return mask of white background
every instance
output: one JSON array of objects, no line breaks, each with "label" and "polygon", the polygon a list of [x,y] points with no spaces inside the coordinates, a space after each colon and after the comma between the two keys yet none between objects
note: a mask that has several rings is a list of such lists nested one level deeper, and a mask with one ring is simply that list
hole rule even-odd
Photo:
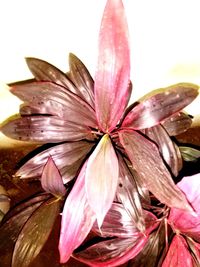
[{"label": "white background", "polygon": [[[68,52],[72,52],[81,58],[90,71],[94,75],[97,59],[98,33],[102,15],[106,0],[0,0],[0,105],[0,121],[18,110],[19,101],[9,95],[4,87],[6,83],[32,77],[25,63],[24,58],[29,56],[38,57],[50,62],[64,71],[68,70],[67,59]],[[179,82],[192,82],[200,84],[200,0],[123,0],[126,11],[131,41],[131,60],[132,64],[131,77],[134,87],[132,101],[151,90]],[[200,114],[199,99],[191,105],[188,111],[194,114]]]}]

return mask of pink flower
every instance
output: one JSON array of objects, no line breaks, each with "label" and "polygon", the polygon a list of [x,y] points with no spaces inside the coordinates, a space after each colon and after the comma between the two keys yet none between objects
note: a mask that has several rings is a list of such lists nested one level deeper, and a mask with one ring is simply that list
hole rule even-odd
[{"label": "pink flower", "polygon": [[178,183],[178,187],[183,191],[194,210],[193,212],[189,212],[185,211],[175,208],[171,208],[170,213],[168,218],[168,222],[171,226],[175,234],[173,238],[167,254],[162,266],[164,267],[173,266],[184,266],[186,267],[199,266],[200,260],[200,173],[189,177],[185,177]]},{"label": "pink flower", "polygon": [[[62,263],[67,261],[73,251],[83,241],[96,219],[100,228],[108,211],[111,207],[119,187],[123,187],[121,195],[123,205],[130,211],[125,200],[126,193],[130,192],[129,183],[125,179],[120,182],[121,154],[127,162],[127,166],[132,164],[130,174],[133,168],[138,173],[134,178],[140,190],[147,189],[161,202],[171,207],[182,208],[186,210],[192,210],[185,197],[185,196],[172,180],[171,175],[163,161],[162,156],[174,174],[178,173],[181,163],[181,158],[177,149],[160,123],[174,115],[177,119],[180,115],[179,111],[191,102],[198,94],[198,86],[185,83],[179,84],[163,89],[133,106],[126,109],[131,94],[130,71],[130,58],[128,29],[123,5],[121,0],[108,0],[105,9],[100,30],[98,63],[94,83],[89,73],[81,61],[71,54],[69,59],[70,71],[67,75],[45,61],[32,58],[27,59],[28,65],[35,77],[36,81],[30,81],[11,87],[11,92],[23,100],[24,104],[20,109],[20,117],[7,123],[0,129],[3,133],[10,137],[25,141],[54,144],[31,159],[18,170],[17,175],[23,178],[29,177],[40,177],[42,170],[50,154],[63,175],[63,180],[71,190],[66,200],[63,212],[59,248]],[[136,189],[136,195],[139,200],[135,209],[142,213],[140,199]],[[139,216],[135,216],[140,228],[145,228],[144,221],[139,223]],[[70,181],[75,177],[77,178],[72,189]]]}]

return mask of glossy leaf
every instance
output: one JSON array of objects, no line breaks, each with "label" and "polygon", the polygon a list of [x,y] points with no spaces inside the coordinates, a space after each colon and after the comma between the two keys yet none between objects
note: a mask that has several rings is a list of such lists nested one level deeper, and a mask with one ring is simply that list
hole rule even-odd
[{"label": "glossy leaf", "polygon": [[135,129],[135,130],[140,129],[148,128],[154,126],[158,124],[167,118],[178,112],[193,101],[197,97],[198,93],[198,86],[193,84],[187,83],[176,84],[171,86],[164,89],[160,92],[146,99],[142,102],[135,106],[127,115],[122,125],[124,127],[129,127]]},{"label": "glossy leaf", "polygon": [[36,58],[28,57],[27,59],[26,57],[26,62],[30,70],[36,79],[36,80],[41,81],[47,81],[52,82],[65,87],[74,93],[77,93],[77,89],[75,87],[63,72],[56,67],[49,63],[43,60]]},{"label": "glossy leaf", "polygon": [[114,199],[117,188],[118,182],[118,177],[119,171],[118,160],[114,149],[110,139],[106,133],[101,139],[97,146],[89,158],[86,170],[86,191],[89,204],[96,215],[99,227],[101,226],[103,221],[106,214],[110,208]]},{"label": "glossy leaf", "polygon": [[67,262],[70,257],[72,253],[84,240],[87,236],[92,227],[96,217],[90,207],[87,200],[85,189],[85,175],[86,163],[85,163],[72,189],[65,202],[65,203],[62,215],[61,230],[59,244],[60,260],[61,264]]},{"label": "glossy leaf", "polygon": [[139,176],[146,186],[155,196],[159,200],[163,203],[171,207],[175,207],[186,210],[192,210],[186,199],[184,195],[179,188],[175,185],[169,172],[164,164],[157,147],[154,143],[150,141],[135,131],[124,131],[119,131],[120,140],[126,151],[132,163],[134,168]]},{"label": "glossy leaf", "polygon": [[117,194],[118,199],[120,200],[124,207],[127,212],[134,223],[138,228],[140,231],[144,232],[145,228],[144,216],[142,207],[139,194],[138,191],[137,185],[134,179],[135,179],[129,169],[126,163],[120,154],[118,154],[119,164],[119,178]]},{"label": "glossy leaf", "polygon": [[10,89],[11,93],[17,96],[29,106],[28,115],[31,107],[35,111],[37,109],[36,113],[41,114],[49,114],[49,112],[52,108],[51,114],[56,115],[62,118],[66,121],[72,122],[85,126],[89,126],[95,128],[96,126],[95,112],[87,103],[78,96],[60,85],[49,82],[35,82],[27,84],[15,86]]},{"label": "glossy leaf", "polygon": [[96,266],[108,267],[106,266],[112,267],[119,266],[124,263],[125,263],[132,258],[133,258],[142,250],[146,243],[149,237],[141,235],[138,238],[138,236],[131,238],[115,238],[113,239],[100,242],[80,252],[74,254],[74,257],[80,261],[85,263],[89,265],[90,266]]},{"label": "glossy leaf", "polygon": [[73,122],[66,121],[61,118],[52,116],[27,116],[12,120],[8,122],[1,127],[1,132],[7,136],[11,138],[23,141],[28,141],[40,143],[51,143],[65,141],[75,141],[83,139],[89,139],[93,140],[93,136],[89,127],[77,124]]},{"label": "glossy leaf", "polygon": [[193,262],[192,257],[188,249],[187,243],[186,242],[184,238],[180,235],[175,235],[173,239],[169,249],[166,257],[162,265],[162,267],[170,267],[174,266],[179,267],[193,267]]},{"label": "glossy leaf", "polygon": [[175,136],[184,132],[191,127],[192,123],[192,120],[190,116],[182,112],[178,112],[168,118],[162,122],[162,124],[170,136]]},{"label": "glossy leaf", "polygon": [[103,223],[101,227],[101,229],[100,230],[96,221],[93,227],[93,231],[99,235],[105,237],[111,237],[115,236],[123,238],[140,235],[140,233],[137,228],[132,219],[124,208],[122,204],[118,203],[113,203],[110,209],[106,215]]},{"label": "glossy leaf", "polygon": [[53,226],[56,219],[59,213],[59,205],[60,205],[59,201],[54,201],[50,200],[41,205],[33,214],[26,223],[20,233],[15,246],[13,254],[12,263],[12,267],[27,267],[34,259],[39,253],[46,242],[48,238]]},{"label": "glossy leaf", "polygon": [[198,158],[200,158],[200,150],[190,147],[184,146],[179,146],[180,151],[182,156],[185,162],[186,161],[197,161]]},{"label": "glossy leaf", "polygon": [[63,183],[63,181],[60,173],[52,157],[49,157],[47,162],[45,166],[44,167],[41,178],[41,184],[44,190],[49,193],[53,194],[54,196],[59,198],[64,196],[66,193],[66,189]]},{"label": "glossy leaf", "polygon": [[70,77],[71,78],[73,82],[79,90],[79,94],[81,97],[83,99],[89,104],[93,107],[94,107],[94,82],[89,72],[85,66],[78,57],[77,58],[74,54],[70,53],[69,56]]},{"label": "glossy leaf", "polygon": [[106,132],[111,132],[115,127],[119,121],[125,109],[129,95],[128,89],[130,72],[130,62],[128,30],[124,9],[121,0],[108,0],[104,12],[102,20],[99,38],[99,48],[98,63],[95,78],[95,103],[97,118],[100,129]]},{"label": "glossy leaf", "polygon": [[182,158],[180,152],[176,147],[175,143],[173,143],[173,142],[166,131],[165,130],[161,125],[156,125],[158,126],[153,126],[155,127],[145,129],[145,134],[153,141],[158,145],[159,149],[160,152],[163,158],[170,168],[172,172],[175,176],[177,176],[182,167]]},{"label": "glossy leaf", "polygon": [[0,251],[8,252],[6,251],[13,250],[14,245],[21,230],[26,222],[36,209],[38,209],[43,202],[48,198],[49,198],[49,195],[40,195],[21,203],[9,211],[5,216],[2,222],[1,221],[0,242]]},{"label": "glossy leaf", "polygon": [[45,150],[37,154],[29,160],[16,172],[15,176],[19,177],[23,179],[32,178],[36,179],[40,178],[44,166],[47,161],[50,154],[57,166],[62,176],[64,184],[68,182],[73,178],[74,178],[77,172],[86,156],[94,145],[95,144],[84,141],[80,141],[78,142],[72,142],[56,145]]}]

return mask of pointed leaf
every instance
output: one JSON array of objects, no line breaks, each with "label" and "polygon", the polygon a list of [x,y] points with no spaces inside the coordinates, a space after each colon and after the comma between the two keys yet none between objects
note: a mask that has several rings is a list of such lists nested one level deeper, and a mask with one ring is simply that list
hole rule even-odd
[{"label": "pointed leaf", "polygon": [[70,78],[79,90],[79,94],[81,97],[83,99],[89,104],[93,107],[94,107],[94,82],[89,72],[85,66],[78,57],[77,58],[74,54],[70,53],[69,56],[70,77]]},{"label": "pointed leaf", "polygon": [[162,265],[162,267],[169,267],[173,266],[180,267],[193,267],[193,260],[188,248],[187,244],[184,238],[180,235],[175,235],[175,236],[173,239],[169,249],[166,257]]},{"label": "pointed leaf", "polygon": [[170,168],[172,172],[175,176],[177,176],[182,167],[182,158],[179,150],[173,142],[166,131],[165,130],[161,125],[158,125],[153,127],[145,129],[145,134],[153,141],[158,145],[159,149],[160,152],[163,158]]},{"label": "pointed leaf", "polygon": [[40,178],[42,173],[43,168],[48,159],[49,155],[52,157],[62,176],[64,184],[68,182],[73,178],[74,178],[77,172],[86,156],[94,145],[95,144],[84,141],[80,141],[78,142],[64,143],[49,148],[37,154],[33,157],[29,160],[16,172],[15,176],[19,176],[19,177],[24,179],[29,178]]},{"label": "pointed leaf", "polygon": [[120,154],[118,154],[119,164],[119,180],[118,184],[119,184],[117,192],[117,196],[119,200],[120,200],[127,212],[134,223],[138,228],[140,231],[144,232],[145,228],[145,225],[143,211],[138,190],[137,185],[132,174],[129,169],[126,163]]},{"label": "pointed leaf", "polygon": [[59,213],[59,205],[60,205],[59,201],[53,201],[50,199],[39,207],[33,214],[26,223],[21,231],[16,243],[13,254],[12,263],[12,267],[27,267],[35,258],[39,253],[46,242],[48,238],[53,226],[56,219]]},{"label": "pointed leaf", "polygon": [[191,127],[192,123],[192,120],[190,116],[182,112],[179,112],[175,114],[166,119],[162,122],[162,124],[170,136],[175,136],[184,132]]},{"label": "pointed leaf", "polygon": [[110,139],[106,133],[102,138],[98,144],[94,151],[89,158],[86,170],[86,191],[89,204],[96,215],[99,227],[100,227],[106,214],[110,208],[114,199],[118,183],[118,175],[119,173],[118,160]]},{"label": "pointed leaf", "polygon": [[26,62],[30,70],[36,79],[36,80],[41,81],[46,81],[53,82],[57,84],[65,87],[74,93],[76,93],[77,89],[75,87],[63,72],[56,67],[49,63],[43,60],[36,58],[28,57],[27,59],[26,57]]},{"label": "pointed leaf", "polygon": [[7,136],[11,138],[23,141],[28,141],[40,143],[51,143],[65,141],[75,141],[83,139],[93,140],[94,138],[89,127],[79,125],[73,122],[65,121],[59,117],[49,116],[28,116],[24,117],[18,118],[6,123],[6,124],[1,127],[1,132]]},{"label": "pointed leaf", "polygon": [[138,238],[138,236],[131,238],[116,238],[98,243],[80,252],[74,254],[73,256],[80,261],[89,265],[90,266],[96,266],[108,267],[106,266],[112,267],[119,266],[124,263],[133,258],[142,250],[148,240],[148,237],[141,234]]},{"label": "pointed leaf", "polygon": [[49,193],[53,194],[54,196],[59,198],[64,196],[66,193],[66,189],[63,183],[63,181],[60,173],[52,157],[49,157],[47,162],[43,170],[41,178],[41,184],[44,190]]},{"label": "pointed leaf", "polygon": [[126,151],[132,163],[134,168],[139,176],[146,186],[155,196],[159,200],[163,203],[171,207],[175,207],[191,211],[192,209],[188,203],[184,195],[179,188],[175,185],[169,172],[165,166],[159,153],[157,146],[152,142],[147,139],[140,134],[135,131],[124,131],[119,132],[120,140]]},{"label": "pointed leaf", "polygon": [[67,262],[70,257],[72,253],[84,240],[87,236],[92,227],[94,222],[96,218],[88,203],[85,190],[85,175],[86,163],[85,163],[72,189],[65,202],[65,203],[62,215],[61,230],[59,244],[60,260],[61,264]]},{"label": "pointed leaf", "polygon": [[60,85],[49,82],[34,82],[29,84],[19,85],[11,88],[10,91],[26,103],[24,104],[29,106],[28,114],[30,114],[30,109],[38,114],[49,114],[50,110],[52,115],[56,115],[62,118],[66,121],[70,121],[85,126],[96,127],[96,121],[94,109],[78,96],[73,93]]},{"label": "pointed leaf", "polygon": [[135,129],[141,129],[148,128],[154,126],[158,124],[175,113],[178,112],[193,101],[198,95],[198,86],[193,84],[187,83],[181,83],[179,84],[173,85],[162,90],[163,91],[151,96],[136,106],[129,112],[124,121],[122,125],[124,127],[129,127]]},{"label": "pointed leaf", "polygon": [[3,221],[1,222],[0,241],[0,254],[2,254],[2,252],[12,251],[15,243],[20,232],[26,222],[36,209],[48,198],[49,198],[49,195],[40,195],[21,203],[9,211],[4,217]]},{"label": "pointed leaf", "polygon": [[98,64],[95,79],[95,105],[99,127],[105,132],[112,131],[120,120],[121,117],[126,107],[127,99],[129,96],[128,88],[129,84],[130,68],[129,42],[128,39],[128,29],[124,9],[121,0],[108,0],[105,9],[102,21],[99,39],[99,49]]}]

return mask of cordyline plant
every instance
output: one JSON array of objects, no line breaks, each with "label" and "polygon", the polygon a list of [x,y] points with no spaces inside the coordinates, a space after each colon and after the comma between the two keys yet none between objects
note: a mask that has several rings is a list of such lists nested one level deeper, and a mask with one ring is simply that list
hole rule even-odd
[{"label": "cordyline plant", "polygon": [[132,89],[130,78],[130,58],[128,30],[124,9],[121,0],[108,0],[105,9],[100,30],[98,63],[94,82],[83,63],[72,53],[69,57],[70,71],[66,74],[47,62],[34,58],[27,58],[27,64],[35,78],[12,86],[9,90],[25,103],[20,107],[20,116],[7,122],[1,127],[1,131],[10,138],[44,144],[51,143],[49,147],[41,147],[40,152],[30,159],[17,171],[16,176],[25,179],[40,179],[45,193],[41,193],[18,205],[7,214],[2,223],[0,237],[0,248],[9,247],[13,250],[12,267],[27,267],[39,253],[47,240],[57,218],[61,215],[61,224],[59,244],[60,262],[65,263],[72,256],[90,266],[118,266],[129,261],[128,266],[199,266],[200,262],[199,256],[200,250],[199,210],[200,176],[185,177],[177,186],[174,181],[182,167],[183,159],[193,160],[199,157],[199,150],[185,147],[179,148],[171,137],[188,129],[191,124],[191,118],[180,110],[193,101],[198,94],[198,86],[190,83],[182,83],[158,90],[127,108]]}]

